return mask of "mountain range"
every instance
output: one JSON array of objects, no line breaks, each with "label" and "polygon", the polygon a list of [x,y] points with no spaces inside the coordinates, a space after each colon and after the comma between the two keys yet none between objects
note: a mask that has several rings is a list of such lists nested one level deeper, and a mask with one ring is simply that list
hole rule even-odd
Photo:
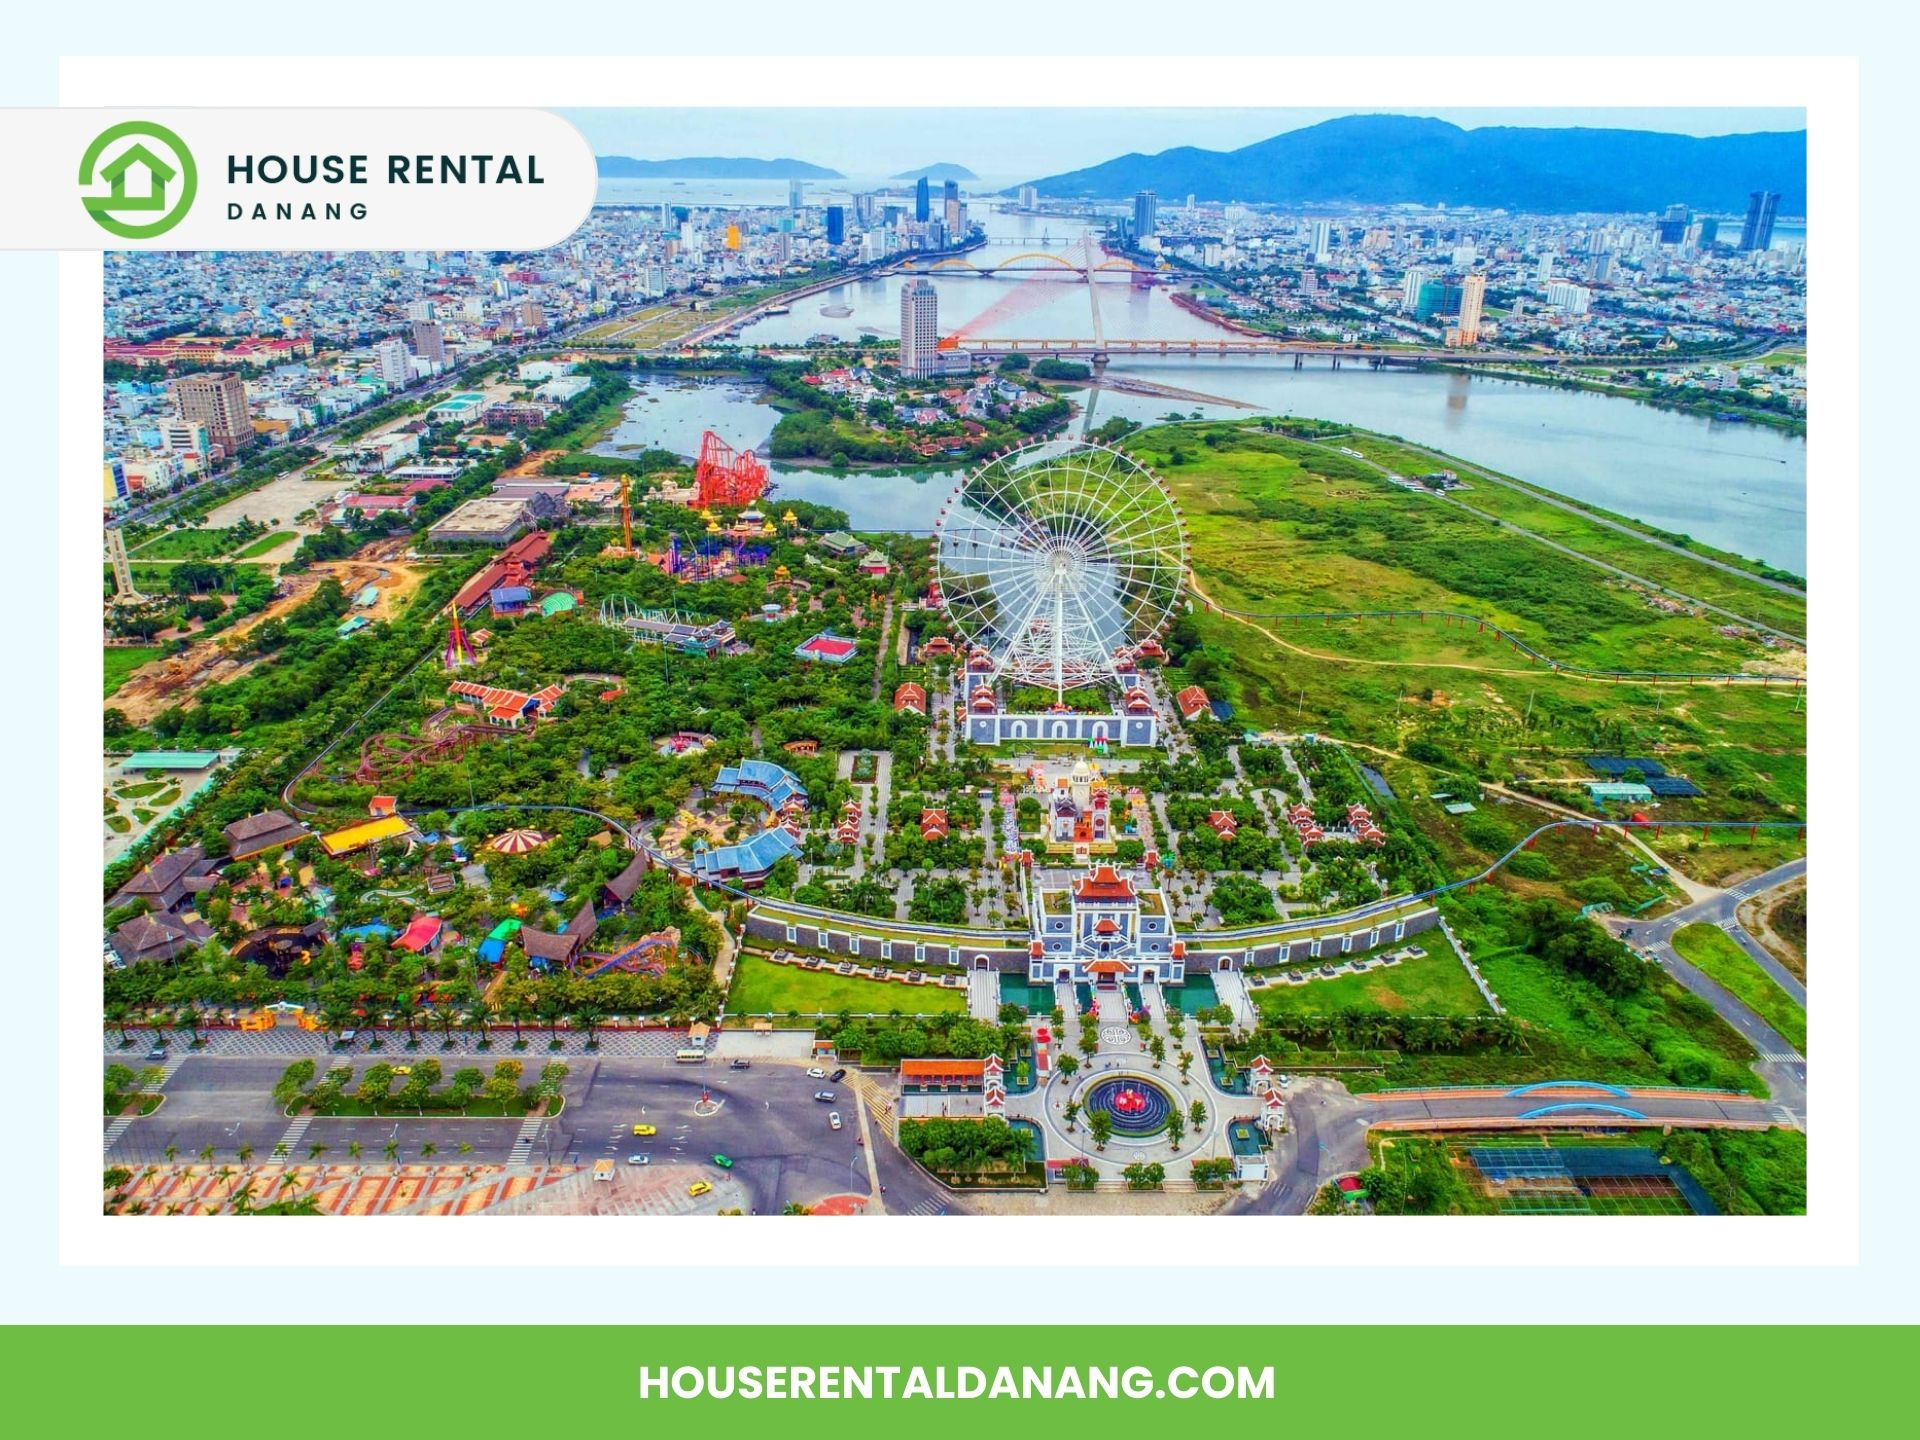
[{"label": "mountain range", "polygon": [[967,167],[953,162],[937,162],[920,168],[901,172],[889,177],[894,180],[917,180],[923,177],[935,182],[977,180],[978,176]]},{"label": "mountain range", "polygon": [[841,172],[787,157],[769,160],[746,157],[690,157],[662,160],[642,160],[624,156],[597,156],[598,174],[604,178],[665,177],[683,179],[733,180],[742,179],[842,179]]},{"label": "mountain range", "polygon": [[1681,201],[1696,209],[1742,213],[1752,190],[1777,190],[1781,216],[1804,216],[1806,201],[1806,131],[1695,137],[1659,132],[1587,128],[1485,127],[1469,130],[1435,119],[1369,114],[1339,118],[1223,152],[1183,146],[1151,155],[1131,153],[1088,168],[1033,180],[1042,195],[1060,199],[1121,199],[1145,188],[1155,191],[1164,204],[1190,193],[1200,198],[1276,204],[1348,203],[1471,206],[1540,213],[1649,211]]}]

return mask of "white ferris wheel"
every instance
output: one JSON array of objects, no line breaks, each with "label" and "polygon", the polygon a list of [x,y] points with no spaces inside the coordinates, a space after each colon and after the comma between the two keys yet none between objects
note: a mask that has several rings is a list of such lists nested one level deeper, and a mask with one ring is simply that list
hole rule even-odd
[{"label": "white ferris wheel", "polygon": [[1184,521],[1164,484],[1145,467],[1112,446],[1090,443],[1041,442],[1009,451],[987,462],[962,481],[943,507],[936,527],[935,570],[942,605],[966,646],[981,646],[994,658],[993,678],[1052,689],[1057,699],[1070,689],[1117,680],[1122,654],[1166,633],[1185,585],[1187,551]]}]

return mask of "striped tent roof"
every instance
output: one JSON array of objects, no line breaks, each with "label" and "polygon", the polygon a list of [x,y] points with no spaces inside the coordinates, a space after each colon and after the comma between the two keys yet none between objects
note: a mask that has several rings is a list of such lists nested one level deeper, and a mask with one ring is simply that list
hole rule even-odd
[{"label": "striped tent roof", "polygon": [[526,854],[547,843],[551,837],[537,830],[520,828],[507,830],[493,837],[487,842],[488,848],[498,853],[509,855]]}]

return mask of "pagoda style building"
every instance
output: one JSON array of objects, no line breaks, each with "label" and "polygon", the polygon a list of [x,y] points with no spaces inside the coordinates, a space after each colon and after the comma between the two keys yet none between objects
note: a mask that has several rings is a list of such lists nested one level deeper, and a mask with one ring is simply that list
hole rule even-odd
[{"label": "pagoda style building", "polygon": [[1029,912],[1033,919],[1029,955],[1028,980],[1047,984],[1063,980],[1111,989],[1125,983],[1181,984],[1185,981],[1186,946],[1174,933],[1170,905],[1159,890],[1142,888],[1111,864],[1101,864],[1081,873],[1049,879],[1036,870]]}]

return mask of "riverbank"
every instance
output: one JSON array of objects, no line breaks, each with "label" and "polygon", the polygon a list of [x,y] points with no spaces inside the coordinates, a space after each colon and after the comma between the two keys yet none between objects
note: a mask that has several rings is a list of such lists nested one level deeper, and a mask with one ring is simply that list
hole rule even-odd
[{"label": "riverbank", "polygon": [[[1542,372],[1507,368],[1471,367],[1443,362],[1430,362],[1418,368],[1447,373],[1467,373],[1553,389],[1572,390],[1634,401],[1664,410],[1723,423],[1755,424],[1803,439],[1808,431],[1805,416],[1729,405],[1708,395],[1697,400],[1676,398],[1671,392],[1648,387],[1622,386],[1575,374]],[[1718,363],[1712,356],[1700,357],[1703,363]]]}]

